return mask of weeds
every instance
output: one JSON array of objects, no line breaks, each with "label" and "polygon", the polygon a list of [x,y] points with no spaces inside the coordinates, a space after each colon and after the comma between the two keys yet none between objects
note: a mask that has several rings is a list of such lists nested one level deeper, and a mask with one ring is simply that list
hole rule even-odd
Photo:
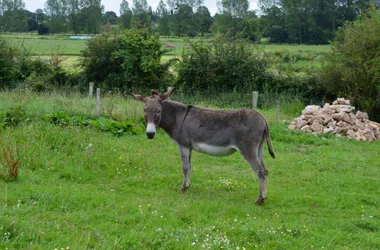
[{"label": "weeds", "polygon": [[21,123],[30,121],[30,120],[26,115],[24,108],[20,106],[16,106],[18,107],[10,108],[9,110],[5,110],[0,112],[0,128],[13,127],[14,127],[20,124]]},{"label": "weeds", "polygon": [[70,115],[63,111],[59,111],[53,110],[51,113],[44,116],[44,120],[53,124],[63,126],[86,126],[93,127],[105,132],[111,132],[117,135],[124,135],[122,134],[134,135],[141,132],[141,126],[134,122],[130,121],[116,121],[110,118],[101,117],[94,119],[89,118],[85,118],[79,115]]},{"label": "weeds", "polygon": [[13,147],[10,142],[6,144],[5,146],[0,138],[1,154],[1,161],[2,169],[1,174],[4,179],[8,180],[12,180],[17,179],[18,175],[18,171],[20,166],[20,157],[19,150],[17,145]]}]

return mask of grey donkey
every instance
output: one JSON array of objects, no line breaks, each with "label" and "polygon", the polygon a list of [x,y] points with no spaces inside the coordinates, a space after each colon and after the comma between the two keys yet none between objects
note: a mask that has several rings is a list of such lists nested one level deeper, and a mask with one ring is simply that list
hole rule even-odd
[{"label": "grey donkey", "polygon": [[239,151],[249,164],[258,177],[260,185],[260,192],[256,204],[261,205],[267,197],[266,190],[268,178],[268,172],[264,165],[262,154],[263,154],[263,146],[266,139],[270,155],[275,158],[271,140],[267,121],[259,112],[250,109],[230,110],[217,110],[202,108],[169,100],[167,99],[173,94],[173,89],[161,95],[156,91],[152,90],[151,95],[147,97],[135,94],[129,94],[134,98],[144,103],[144,117],[146,124],[146,134],[149,139],[153,139],[156,133],[156,128],[159,127],[163,129],[178,146],[181,157],[184,180],[180,191],[184,191],[189,188],[190,184],[191,156],[192,150],[206,154],[216,156],[226,156]]}]

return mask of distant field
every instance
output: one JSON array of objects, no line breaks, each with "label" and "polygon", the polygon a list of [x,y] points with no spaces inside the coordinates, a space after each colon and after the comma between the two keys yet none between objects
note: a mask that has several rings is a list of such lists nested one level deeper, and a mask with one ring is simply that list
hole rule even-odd
[{"label": "distant field", "polygon": [[70,55],[79,55],[81,50],[85,49],[86,45],[86,40],[80,40],[58,39],[26,39],[12,38],[8,38],[13,42],[11,43],[18,45],[22,45],[31,50],[32,53],[38,55],[46,55],[54,53],[60,53]]},{"label": "distant field", "polygon": [[[80,53],[86,46],[86,40],[71,40],[66,36],[58,36],[60,35],[50,36],[24,35],[18,34],[16,35],[8,35],[5,37],[15,44],[22,45],[31,50],[32,53],[39,56],[47,56],[56,53],[60,53],[65,56],[64,67],[73,68],[78,60]],[[306,66],[317,67],[321,66],[321,60],[325,54],[330,51],[330,45],[311,45],[267,44],[265,45],[259,45],[258,48],[263,51],[270,54],[275,58],[280,60],[284,57],[288,57],[290,58],[288,62],[293,64],[297,68],[301,68]],[[184,38],[172,38],[164,37],[160,39],[164,45],[167,44],[174,45],[177,47],[168,51],[162,59],[163,63],[174,57],[180,58],[183,51],[189,43]]]}]

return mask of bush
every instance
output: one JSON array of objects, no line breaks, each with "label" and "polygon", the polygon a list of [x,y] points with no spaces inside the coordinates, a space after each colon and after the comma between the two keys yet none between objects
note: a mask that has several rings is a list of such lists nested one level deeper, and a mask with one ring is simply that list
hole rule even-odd
[{"label": "bush", "polygon": [[14,79],[18,77],[18,72],[17,72],[15,63],[14,58],[18,56],[19,54],[19,50],[13,47],[5,38],[1,37],[0,38],[0,86],[1,88],[5,88],[9,86],[14,80]]},{"label": "bush", "polygon": [[353,22],[347,22],[344,27],[338,30],[337,35],[332,45],[332,53],[326,57],[326,63],[321,72],[321,76],[324,81],[325,86],[329,93],[335,96],[341,96],[350,99],[357,109],[368,112],[371,118],[380,122],[380,22],[380,11],[373,8],[364,15],[360,16],[359,19]]},{"label": "bush", "polygon": [[131,88],[139,89],[156,88],[171,81],[171,76],[168,70],[169,64],[161,64],[161,56],[166,52],[162,49],[162,45],[157,37],[152,37],[146,29],[138,30],[130,29],[132,30],[125,30],[122,35],[114,36],[107,34],[103,34],[98,36],[93,39],[89,40],[87,48],[82,53],[81,64],[89,81],[94,81],[98,83],[103,83],[104,87],[112,88],[133,89]]},{"label": "bush", "polygon": [[178,80],[179,84],[194,92],[207,90],[230,91],[235,90],[239,92],[244,91],[255,90],[262,91],[265,87],[267,81],[270,76],[267,72],[268,63],[262,53],[255,53],[255,49],[253,45],[244,40],[236,39],[232,40],[225,37],[219,37],[211,41],[189,42],[191,46],[188,50],[183,52],[183,59],[178,68]]},{"label": "bush", "polygon": [[57,59],[61,56],[57,54],[52,55],[52,59],[50,62],[37,58],[33,58],[31,52],[22,46],[16,47],[9,43],[4,38],[0,37],[0,88],[13,88],[17,86],[21,86],[32,90],[43,91],[50,89],[55,85],[63,86],[66,81],[66,72],[61,68],[60,63],[62,61]]}]

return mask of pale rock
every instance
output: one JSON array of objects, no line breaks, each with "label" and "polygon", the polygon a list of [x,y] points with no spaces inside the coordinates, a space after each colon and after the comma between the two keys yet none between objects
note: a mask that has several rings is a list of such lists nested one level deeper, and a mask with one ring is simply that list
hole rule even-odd
[{"label": "pale rock", "polygon": [[332,118],[337,121],[340,121],[342,118],[342,114],[340,113],[336,113],[332,115]]},{"label": "pale rock", "polygon": [[317,115],[310,120],[311,125],[312,124],[316,121],[320,124],[323,124],[323,118],[317,114]]},{"label": "pale rock", "polygon": [[336,110],[331,109],[333,108],[327,107],[325,109],[324,107],[321,111],[322,114],[331,115],[336,112],[334,111]]},{"label": "pale rock", "polygon": [[298,129],[300,129],[309,123],[307,121],[302,119],[298,119],[296,125]]},{"label": "pale rock", "polygon": [[304,125],[306,126],[303,126],[300,130],[304,132],[312,132],[312,131],[309,125]]},{"label": "pale rock", "polygon": [[315,119],[310,127],[311,127],[311,129],[315,132],[319,133],[323,133],[324,126],[320,123],[319,122],[317,119]]},{"label": "pale rock", "polygon": [[361,119],[361,120],[365,119],[368,120],[368,118],[369,118],[367,113],[365,112],[357,111],[356,116],[357,119]]},{"label": "pale rock", "polygon": [[290,124],[288,127],[289,130],[296,130],[297,128],[298,127],[294,124]]},{"label": "pale rock", "polygon": [[341,106],[339,105],[335,105],[331,106],[331,109],[333,113],[339,113],[341,110]]},{"label": "pale rock", "polygon": [[330,127],[325,128],[327,127],[325,127],[323,130],[323,134],[327,134],[332,133],[334,132],[334,128]]},{"label": "pale rock", "polygon": [[347,114],[349,113],[342,112],[342,115],[341,120],[347,123],[352,124],[354,123],[352,122],[349,115]]},{"label": "pale rock", "polygon": [[354,124],[357,129],[363,129],[361,130],[365,129],[365,124],[363,123],[359,120],[355,120]]},{"label": "pale rock", "polygon": [[302,112],[303,115],[314,115],[320,108],[321,110],[321,107],[316,105],[308,105]]},{"label": "pale rock", "polygon": [[338,104],[345,104],[346,103],[344,98],[337,98],[337,100],[336,100]]},{"label": "pale rock", "polygon": [[332,120],[333,122],[333,120],[332,116],[327,115],[325,116],[324,117],[323,123],[325,126],[328,125]]},{"label": "pale rock", "polygon": [[301,119],[303,120],[307,120],[307,121],[311,120],[314,116],[315,115],[301,115]]},{"label": "pale rock", "polygon": [[352,130],[348,130],[346,136],[351,139],[354,139],[355,138],[357,134]]},{"label": "pale rock", "polygon": [[348,105],[341,105],[340,108],[341,110],[339,111],[348,113],[353,111],[354,109],[355,111],[355,107]]}]

